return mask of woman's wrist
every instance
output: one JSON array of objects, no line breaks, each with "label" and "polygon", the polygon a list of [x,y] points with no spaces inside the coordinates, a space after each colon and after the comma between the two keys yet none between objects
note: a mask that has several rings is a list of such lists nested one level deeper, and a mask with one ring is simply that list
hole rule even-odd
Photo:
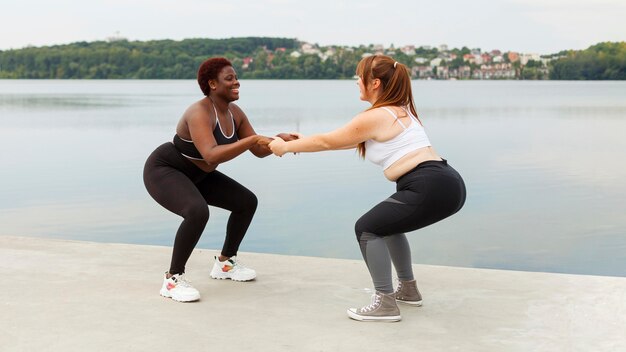
[{"label": "woman's wrist", "polygon": [[291,152],[290,149],[290,141],[286,141],[284,144],[284,153],[288,153]]}]

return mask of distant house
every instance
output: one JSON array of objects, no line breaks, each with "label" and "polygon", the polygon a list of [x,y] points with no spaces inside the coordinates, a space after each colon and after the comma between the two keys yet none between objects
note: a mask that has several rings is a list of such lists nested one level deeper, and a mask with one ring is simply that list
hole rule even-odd
[{"label": "distant house", "polygon": [[439,79],[446,80],[450,78],[449,74],[449,70],[448,67],[444,66],[438,66],[436,70],[436,75],[437,79]]},{"label": "distant house", "polygon": [[336,50],[335,49],[331,47],[332,48],[327,48],[327,50],[323,53],[320,52],[318,55],[322,61],[325,61],[336,54]]},{"label": "distant house", "polygon": [[471,76],[471,69],[469,66],[463,65],[465,66],[461,66],[457,69],[451,69],[448,71],[448,75],[449,79],[469,79]]},{"label": "distant house", "polygon": [[478,65],[484,64],[483,63],[483,58],[481,54],[474,54],[474,63]]},{"label": "distant house", "polygon": [[415,55],[415,46],[413,45],[407,45],[401,48],[401,52],[405,54],[406,55],[411,56]]},{"label": "distant house", "polygon": [[336,54],[336,49],[332,47],[331,47],[327,48],[327,49],[324,54],[328,57],[333,56]]},{"label": "distant house", "polygon": [[243,62],[242,69],[247,69],[252,62],[254,61],[252,57],[245,57],[244,59],[243,57]]},{"label": "distant house", "polygon": [[432,67],[436,67],[440,66],[443,60],[440,58],[436,58],[430,61],[430,66]]},{"label": "distant house", "polygon": [[463,61],[471,64],[475,63],[475,56],[472,54],[466,54],[464,55],[463,56]]},{"label": "distant house", "polygon": [[465,66],[460,66],[458,70],[458,78],[467,79],[469,79],[471,75],[471,68],[468,66],[467,66],[463,65]]},{"label": "distant house", "polygon": [[533,54],[521,54],[520,57],[520,64],[522,65],[526,65],[530,60],[537,61],[541,61],[541,58],[539,54],[531,53]]},{"label": "distant house", "polygon": [[373,46],[373,50],[376,52],[381,52],[381,54],[384,50],[384,46],[381,44],[376,44],[374,45]]},{"label": "distant house", "polygon": [[319,54],[320,52],[320,50],[313,45],[309,43],[304,43],[303,45],[302,43],[301,49],[302,53],[307,54]]},{"label": "distant house", "polygon": [[501,63],[503,64],[485,65],[481,65],[479,69],[475,70],[472,74],[473,79],[481,79],[485,80],[490,79],[511,79],[516,77],[516,71],[510,63]]},{"label": "distant house", "polygon": [[428,66],[413,66],[411,70],[411,76],[420,79],[429,79],[433,77],[434,67]]}]

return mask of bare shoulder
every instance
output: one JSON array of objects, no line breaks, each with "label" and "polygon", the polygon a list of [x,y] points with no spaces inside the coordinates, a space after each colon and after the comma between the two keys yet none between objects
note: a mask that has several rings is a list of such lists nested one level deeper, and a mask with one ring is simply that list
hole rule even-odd
[{"label": "bare shoulder", "polygon": [[231,102],[229,105],[229,108],[235,117],[246,117],[246,115],[242,109],[236,104]]},{"label": "bare shoulder", "polygon": [[229,104],[229,108],[233,113],[238,112],[244,113],[243,112],[243,110],[236,104],[232,102],[230,103]]},{"label": "bare shoulder", "polygon": [[191,129],[207,129],[212,130],[212,126],[216,124],[212,115],[207,100],[199,100],[188,107],[185,111],[180,119],[176,129],[178,134],[182,137],[188,138],[191,137]]},{"label": "bare shoulder", "polygon": [[247,121],[248,119],[246,115],[242,109],[237,105],[236,104],[231,102],[229,105],[229,110],[232,112],[234,120],[236,125],[239,126],[243,123],[241,122]]},{"label": "bare shoulder", "polygon": [[380,108],[375,109],[367,110],[360,113],[356,115],[353,119],[353,121],[362,124],[376,124],[380,122],[380,118],[386,112]]},{"label": "bare shoulder", "polygon": [[198,119],[202,119],[211,118],[209,102],[205,100],[199,100],[190,105],[185,111],[183,115],[183,119],[189,121]]}]

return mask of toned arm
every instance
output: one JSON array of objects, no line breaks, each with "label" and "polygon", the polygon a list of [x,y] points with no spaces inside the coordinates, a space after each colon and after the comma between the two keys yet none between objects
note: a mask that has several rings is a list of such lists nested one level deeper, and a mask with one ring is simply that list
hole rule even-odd
[{"label": "toned arm", "polygon": [[190,136],[201,155],[208,164],[215,165],[231,160],[256,145],[260,137],[255,134],[244,137],[233,143],[222,145],[218,145],[213,135],[213,129],[214,125],[213,121],[206,110],[197,106],[189,109],[186,113],[186,120]]},{"label": "toned arm", "polygon": [[274,150],[276,149],[282,154],[289,152],[315,152],[329,150],[335,150],[352,148],[364,141],[375,137],[376,131],[377,115],[376,111],[367,111],[358,115],[345,125],[335,130],[328,132],[314,135],[285,143],[277,142],[273,142],[269,145]]},{"label": "toned arm", "polygon": [[[231,104],[231,109],[235,117],[237,129],[237,134],[240,139],[244,139],[253,136],[258,136],[246,115],[236,104]],[[262,158],[272,154],[271,150],[265,145],[261,145],[256,143],[248,149],[257,157]],[[257,138],[257,142],[261,138],[265,138],[260,136]]]}]

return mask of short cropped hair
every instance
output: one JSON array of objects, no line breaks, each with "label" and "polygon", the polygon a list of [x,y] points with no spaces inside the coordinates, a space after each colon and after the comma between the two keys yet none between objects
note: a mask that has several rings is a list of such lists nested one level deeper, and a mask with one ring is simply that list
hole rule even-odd
[{"label": "short cropped hair", "polygon": [[198,70],[197,76],[197,80],[200,87],[205,96],[210,96],[210,87],[208,81],[211,80],[216,80],[220,71],[225,67],[233,65],[228,59],[221,57],[216,57],[214,58],[210,58],[204,61],[200,66]]}]

